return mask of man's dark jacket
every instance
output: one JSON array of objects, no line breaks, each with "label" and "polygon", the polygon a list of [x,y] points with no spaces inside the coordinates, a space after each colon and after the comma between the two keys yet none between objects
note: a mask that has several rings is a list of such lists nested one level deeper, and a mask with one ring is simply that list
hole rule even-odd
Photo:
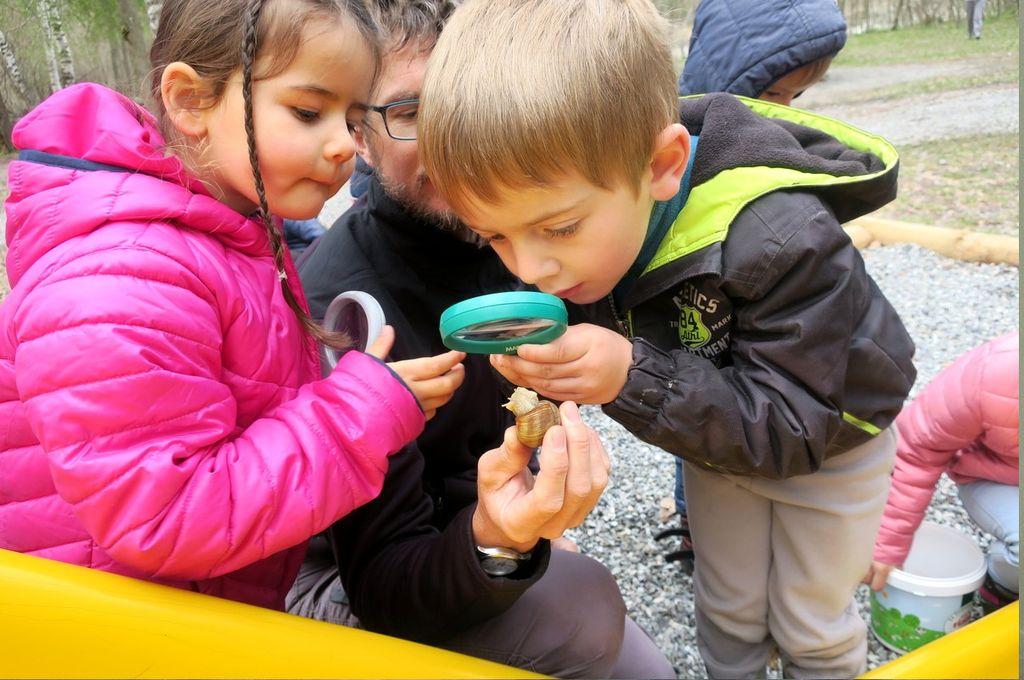
[{"label": "man's dark jacket", "polygon": [[602,409],[641,439],[698,465],[725,473],[783,478],[815,472],[825,460],[859,445],[889,426],[902,407],[916,374],[912,361],[914,346],[899,317],[865,270],[864,261],[840,225],[893,200],[899,159],[893,147],[880,138],[834,120],[779,105],[717,94],[681,100],[681,121],[698,139],[688,197],[644,272],[625,294],[571,309],[571,322],[587,321],[618,330],[633,339],[633,359],[623,391]]},{"label": "man's dark jacket", "polygon": [[[499,445],[512,416],[499,406],[507,398],[486,356],[470,355],[465,359],[466,376],[463,385],[429,423],[417,441],[392,456],[381,496],[336,523],[329,532],[353,612],[368,629],[426,642],[436,642],[505,611],[545,570],[550,547],[543,540],[529,565],[514,579],[489,577],[479,567],[472,538],[471,519],[475,506],[477,456]],[[347,290],[362,290],[379,300],[389,324],[395,328],[396,338],[390,361],[429,356],[445,352],[438,330],[440,315],[450,305],[476,295],[516,289],[518,285],[490,248],[481,248],[408,213],[385,193],[374,176],[367,192],[299,261],[299,271],[314,318],[321,319],[334,295]]]}]

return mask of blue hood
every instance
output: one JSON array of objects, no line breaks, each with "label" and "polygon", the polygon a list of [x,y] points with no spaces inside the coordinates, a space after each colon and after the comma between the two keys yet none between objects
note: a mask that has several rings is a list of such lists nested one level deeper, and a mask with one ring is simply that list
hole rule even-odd
[{"label": "blue hood", "polygon": [[835,0],[702,0],[697,10],[686,63],[679,81],[680,95],[724,92],[756,98],[772,83],[793,70],[823,57],[836,55],[846,42],[846,23]]}]

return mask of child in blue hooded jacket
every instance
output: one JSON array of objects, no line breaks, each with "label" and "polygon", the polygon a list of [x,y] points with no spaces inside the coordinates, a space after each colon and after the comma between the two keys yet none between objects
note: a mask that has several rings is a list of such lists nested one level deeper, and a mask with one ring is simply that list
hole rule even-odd
[{"label": "child in blue hooded jacket", "polygon": [[683,95],[723,92],[790,105],[792,101],[823,77],[833,59],[846,43],[846,23],[835,0],[703,0],[698,6],[684,70],[679,80],[679,93]]}]

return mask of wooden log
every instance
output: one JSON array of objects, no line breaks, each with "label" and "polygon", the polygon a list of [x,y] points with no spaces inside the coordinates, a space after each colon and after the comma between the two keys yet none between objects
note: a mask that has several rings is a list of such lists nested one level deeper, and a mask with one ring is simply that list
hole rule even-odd
[{"label": "wooden log", "polygon": [[864,248],[876,240],[884,245],[903,243],[914,243],[945,256],[965,261],[1008,264],[1019,266],[1019,240],[1012,236],[992,234],[892,220],[878,217],[867,216],[857,219],[845,227],[857,248]]},{"label": "wooden log", "polygon": [[844,228],[856,248],[860,249],[864,249],[868,247],[874,239],[873,234],[866,228],[856,223],[852,223],[845,226]]}]

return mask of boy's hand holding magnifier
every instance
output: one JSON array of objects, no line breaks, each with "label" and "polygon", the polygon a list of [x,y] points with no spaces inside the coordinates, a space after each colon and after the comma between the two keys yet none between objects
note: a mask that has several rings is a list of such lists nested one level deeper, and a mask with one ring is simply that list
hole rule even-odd
[{"label": "boy's hand holding magnifier", "polygon": [[491,355],[491,365],[507,379],[515,384],[528,387],[550,398],[561,401],[568,400],[589,404],[603,404],[613,401],[624,387],[629,367],[632,363],[632,342],[612,330],[590,324],[580,324],[569,327],[561,337],[545,345],[525,344],[517,347],[517,355]]}]

